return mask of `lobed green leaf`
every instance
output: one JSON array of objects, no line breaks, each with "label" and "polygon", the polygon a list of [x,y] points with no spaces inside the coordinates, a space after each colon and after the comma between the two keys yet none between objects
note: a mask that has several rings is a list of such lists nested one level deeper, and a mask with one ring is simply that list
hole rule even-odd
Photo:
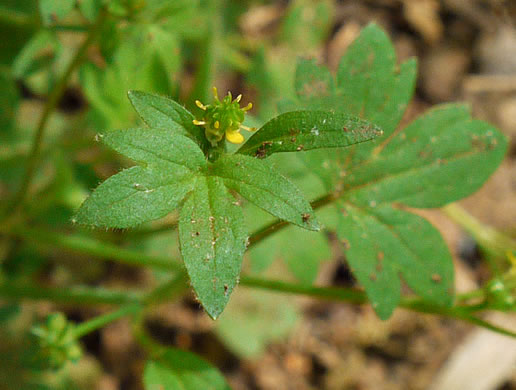
[{"label": "lobed green leaf", "polygon": [[244,155],[225,155],[217,160],[211,168],[211,173],[222,178],[226,186],[236,191],[251,202],[275,216],[309,230],[319,230],[319,226],[314,213],[309,203],[303,196],[298,188],[266,163]]},{"label": "lobed green leaf", "polygon": [[376,24],[372,23],[362,30],[361,34],[349,47],[340,62],[337,74],[339,105],[347,112],[367,119],[381,127],[387,137],[395,130],[401,119],[408,103],[412,97],[415,85],[417,65],[416,60],[410,60],[397,67],[395,50],[387,34],[380,28]]},{"label": "lobed green leaf", "polygon": [[327,111],[295,111],[281,114],[268,122],[253,135],[248,140],[238,151],[239,154],[250,155],[260,158],[264,158],[274,153],[299,151],[323,148],[329,148],[344,147],[363,142],[373,139],[381,134],[381,129],[367,121],[345,114]]},{"label": "lobed green leaf", "polygon": [[298,155],[310,171],[316,173],[328,190],[340,194],[343,200],[341,222],[338,229],[339,237],[346,242],[348,260],[354,273],[362,284],[381,318],[387,318],[399,302],[400,290],[399,274],[407,282],[414,292],[437,304],[449,304],[451,298],[452,270],[451,258],[438,232],[422,218],[396,208],[401,204],[413,207],[439,207],[462,198],[477,190],[500,164],[507,149],[507,140],[495,128],[481,121],[472,120],[468,109],[459,105],[441,106],[428,112],[401,131],[395,130],[413,93],[416,74],[416,62],[411,59],[398,67],[393,46],[386,34],[374,24],[365,28],[343,57],[338,70],[336,87],[326,68],[317,66],[313,61],[301,60],[296,77],[296,89],[300,104],[311,109],[327,107],[366,119],[382,128],[384,137],[329,154],[318,150]]},{"label": "lobed green leaf", "polygon": [[185,202],[180,212],[179,229],[179,235],[182,255],[193,287],[199,300],[209,315],[215,319],[222,313],[238,280],[244,251],[246,247],[247,233],[245,229],[242,210],[232,198],[225,187],[221,178],[210,176],[198,179],[194,190]]},{"label": "lobed green leaf", "polygon": [[[127,169],[109,178],[97,187],[93,193],[84,201],[75,218],[77,223],[94,226],[113,228],[126,228],[136,226],[142,223],[160,218],[165,216],[177,208],[182,199],[193,190],[195,181],[190,170],[173,165],[164,165],[145,168],[138,166]],[[166,175],[166,169],[174,173]]]}]

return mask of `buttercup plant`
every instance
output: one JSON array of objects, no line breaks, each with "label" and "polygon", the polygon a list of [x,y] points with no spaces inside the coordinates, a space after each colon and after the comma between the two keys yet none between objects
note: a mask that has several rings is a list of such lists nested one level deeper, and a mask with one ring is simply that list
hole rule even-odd
[{"label": "buttercup plant", "polygon": [[[515,338],[516,334],[481,320],[480,310],[515,311],[515,240],[487,228],[452,203],[478,190],[499,166],[507,150],[507,140],[493,125],[473,119],[468,108],[457,104],[438,105],[405,126],[399,126],[416,87],[417,61],[412,58],[398,65],[394,48],[384,31],[374,23],[364,28],[342,57],[335,74],[312,59],[294,57],[321,44],[331,29],[331,2],[291,2],[281,31],[293,50],[279,64],[237,34],[242,2],[196,1],[124,1],[39,1],[42,27],[23,47],[7,73],[0,69],[2,104],[8,108],[0,113],[0,173],[0,222],[1,300],[37,299],[75,305],[113,305],[118,307],[76,324],[77,318],[90,315],[78,310],[70,323],[64,314],[52,314],[45,323],[25,327],[37,357],[43,357],[45,364],[27,369],[12,388],[25,388],[25,381],[46,380],[47,374],[62,374],[82,356],[80,338],[122,317],[130,317],[135,337],[147,352],[143,380],[144,389],[228,390],[229,386],[218,370],[192,353],[162,345],[152,338],[146,323],[147,308],[182,298],[190,288],[208,315],[216,321],[215,335],[236,354],[250,356],[296,323],[296,307],[289,299],[266,298],[253,290],[235,290],[237,286],[357,304],[371,304],[380,319],[388,319],[397,307],[466,321]],[[479,289],[455,296],[452,256],[440,233],[416,209],[442,207],[503,265],[492,266],[492,279]],[[73,253],[152,270],[155,284],[147,290],[115,290],[102,287],[86,272],[78,276],[60,267]],[[334,256],[338,244],[357,283],[357,287],[314,286],[321,261]],[[214,71],[222,64],[242,75],[243,82],[256,88],[256,108],[238,93],[208,98],[211,86],[219,82]],[[18,81],[46,99],[39,121],[29,130],[3,112],[15,113],[20,101],[16,86]],[[87,116],[51,119],[71,80],[77,82],[88,103]],[[57,32],[64,30],[87,35],[64,69],[68,53]],[[3,340],[11,336],[2,326],[20,312],[18,302],[0,307],[0,330]],[[289,275],[268,280],[263,274],[274,261],[283,261]],[[74,12],[89,23],[77,26],[54,24]],[[192,93],[186,94],[182,77],[193,69]],[[252,327],[242,304],[252,294]],[[298,24],[300,16],[312,18],[313,23]],[[66,380],[59,389],[76,388]],[[48,277],[55,267],[59,277]],[[87,130],[101,131],[96,137]],[[75,131],[84,122],[84,131]]]},{"label": "buttercup plant", "polygon": [[[211,317],[217,318],[223,310],[238,280],[248,237],[240,204],[228,190],[232,190],[274,216],[308,230],[319,230],[320,226],[311,206],[296,186],[269,165],[259,159],[274,153],[330,147],[343,147],[370,140],[382,134],[379,128],[366,121],[350,115],[323,111],[296,111],[283,114],[266,123],[234,154],[227,153],[220,145],[225,135],[228,140],[241,141],[240,131],[245,113],[251,106],[241,109],[239,105],[240,96],[233,100],[230,93],[220,102],[215,92],[215,102],[210,105],[197,104],[205,113],[202,120],[194,119],[193,115],[180,105],[165,97],[132,90],[129,95],[132,104],[150,128],[142,128],[112,131],[98,137],[108,146],[134,160],[146,164],[133,167],[114,175],[99,186],[80,208],[75,221],[82,224],[112,228],[127,228],[165,216],[180,207],[179,238],[183,259],[198,299]],[[207,142],[208,148],[202,151]]]}]

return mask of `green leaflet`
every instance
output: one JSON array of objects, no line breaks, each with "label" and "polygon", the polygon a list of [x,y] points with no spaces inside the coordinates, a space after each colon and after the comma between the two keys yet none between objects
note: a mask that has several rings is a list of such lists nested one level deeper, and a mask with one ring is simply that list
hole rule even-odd
[{"label": "green leaflet", "polygon": [[151,360],[146,363],[144,371],[143,380],[145,390],[197,390],[201,389],[220,390],[231,390],[221,373],[214,367],[196,355],[186,351],[168,348],[157,360]]},{"label": "green leaflet", "polygon": [[204,150],[206,150],[208,143],[202,128],[193,124],[194,116],[182,106],[176,102],[165,97],[138,91],[129,91],[128,96],[134,108],[146,123],[153,128],[164,128],[169,129],[191,138]]},{"label": "green leaflet", "polygon": [[422,116],[392,138],[379,153],[363,164],[349,167],[342,167],[346,175],[340,180],[344,191],[344,198],[360,206],[390,202],[399,202],[414,207],[439,207],[462,198],[477,190],[501,163],[507,148],[506,138],[492,126],[484,122],[471,119],[469,112],[464,106],[450,105],[435,108]]},{"label": "green leaflet", "polygon": [[248,140],[238,151],[238,153],[263,158],[267,157],[273,153],[299,151],[323,148],[343,147],[371,140],[382,134],[380,128],[367,121],[345,114],[327,111],[295,111],[282,114],[270,120],[252,136]]},{"label": "green leaflet", "polygon": [[266,163],[248,156],[236,155],[226,155],[217,160],[211,170],[212,174],[222,177],[226,186],[235,190],[251,202],[273,215],[309,230],[319,230],[319,225],[311,207],[298,188]]},{"label": "green leaflet", "polygon": [[375,310],[381,319],[387,319],[400,301],[400,275],[413,291],[429,301],[443,305],[451,305],[453,301],[453,262],[447,247],[438,231],[423,218],[402,210],[395,209],[390,206],[362,209],[347,203],[342,203],[339,223],[337,229],[339,239],[343,241],[347,259],[354,274],[363,286]]},{"label": "green leaflet", "polygon": [[196,144],[189,139],[181,135],[177,134],[172,130],[163,128],[136,128],[130,129],[112,131],[100,136],[103,142],[118,152],[138,162],[144,162],[150,165],[173,164],[183,166],[191,170],[196,170],[206,166],[206,161],[203,154]]},{"label": "green leaflet", "polygon": [[242,210],[225,188],[222,179],[208,176],[198,179],[195,189],[185,202],[180,212],[179,229],[181,252],[194,289],[208,314],[215,319],[220,315],[228,301],[230,295],[237,283],[241,268],[242,258],[246,247],[247,233],[245,229]]},{"label": "green leaflet", "polygon": [[202,153],[190,139],[163,129],[136,129],[112,131],[101,137],[103,141],[117,151],[137,161],[147,163],[146,167],[138,166],[125,170],[103,182],[83,204],[76,215],[76,221],[82,224],[118,228],[135,226],[147,221],[163,217],[178,207],[180,201],[193,189],[197,171],[206,164]]},{"label": "green leaflet", "polygon": [[138,166],[127,169],[111,177],[102,183],[83,204],[79,210],[75,219],[77,223],[94,226],[114,228],[124,228],[136,226],[144,222],[161,218],[176,209],[180,202],[193,188],[194,183],[190,171],[183,169],[170,177],[163,176],[163,172],[167,170],[173,171],[176,167],[163,165],[158,167],[143,168]]},{"label": "green leaflet", "polygon": [[352,148],[347,151],[351,160],[357,163],[369,157],[371,150],[390,136],[398,125],[413,94],[417,73],[417,63],[415,58],[397,66],[394,47],[383,30],[371,23],[350,46],[341,60],[337,74],[336,84],[326,67],[316,65],[314,60],[304,59],[299,61],[296,73],[296,92],[300,102],[284,102],[283,107],[287,110],[294,106],[315,109],[331,109],[365,119],[380,127],[385,135],[366,144]]},{"label": "green leaflet", "polygon": [[348,49],[342,58],[337,72],[338,94],[339,104],[346,112],[365,118],[382,127],[386,136],[390,135],[396,128],[402,117],[406,107],[412,96],[415,84],[416,74],[416,61],[411,59],[398,67],[394,48],[385,32],[373,23],[362,30],[361,34]]}]

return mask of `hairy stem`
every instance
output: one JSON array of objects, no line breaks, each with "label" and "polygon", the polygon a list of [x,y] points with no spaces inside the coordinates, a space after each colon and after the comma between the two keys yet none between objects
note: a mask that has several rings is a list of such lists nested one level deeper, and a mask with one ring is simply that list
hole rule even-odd
[{"label": "hairy stem", "polygon": [[[289,225],[289,223],[283,220],[278,219],[269,224],[255,232],[250,236],[248,248],[252,247],[265,239],[271,235],[281,230]],[[334,193],[329,193],[311,202],[311,205],[314,210],[321,208],[333,202],[338,199],[339,195]]]},{"label": "hairy stem", "polygon": [[42,229],[27,228],[18,226],[8,231],[2,231],[0,226],[0,232],[34,243],[46,246],[57,247],[68,250],[72,252],[94,256],[100,259],[117,261],[128,265],[143,266],[148,266],[164,270],[168,270],[175,271],[182,270],[181,264],[168,257],[163,257],[150,255],[125,249],[109,243],[79,235],[73,235],[69,236],[61,233],[53,232]]},{"label": "hairy stem", "polygon": [[458,204],[451,204],[444,207],[443,210],[447,215],[471,235],[482,248],[492,255],[499,258],[505,258],[507,250],[516,252],[516,240],[491,227],[484,224],[475,218]]},{"label": "hairy stem", "polygon": [[78,339],[94,331],[102,328],[108,324],[121,318],[126,316],[138,314],[142,310],[142,306],[138,304],[127,304],[112,312],[102,315],[96,317],[92,319],[82,323],[74,328],[74,337]]},{"label": "hairy stem", "polygon": [[102,288],[97,287],[93,288],[89,287],[70,287],[66,288],[60,287],[42,287],[31,284],[23,284],[9,282],[5,283],[0,283],[0,298],[18,300],[24,299],[39,300],[48,300],[58,303],[78,305],[86,305],[113,304],[117,305],[137,302],[143,298],[143,294],[138,292],[120,291],[107,290]]},{"label": "hairy stem", "polygon": [[[241,284],[243,286],[290,294],[298,294],[331,301],[346,302],[356,304],[367,304],[368,300],[364,292],[353,289],[349,289],[329,287],[318,287],[294,284],[276,280],[268,280],[259,278],[247,277],[241,277]],[[442,316],[460,320],[512,337],[516,338],[516,333],[506,329],[496,326],[473,315],[477,311],[488,309],[485,304],[448,307],[439,306],[413,297],[406,297],[400,301],[399,307],[416,312]]]}]

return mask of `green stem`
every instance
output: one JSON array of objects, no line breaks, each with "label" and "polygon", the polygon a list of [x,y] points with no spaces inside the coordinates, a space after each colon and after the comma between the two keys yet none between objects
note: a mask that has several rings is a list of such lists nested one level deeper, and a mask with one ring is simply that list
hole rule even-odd
[{"label": "green stem", "polygon": [[[281,230],[289,225],[289,223],[283,220],[278,219],[269,224],[255,232],[250,236],[248,248],[252,247],[265,239],[271,235]],[[334,193],[329,193],[311,202],[311,205],[314,210],[321,208],[333,202],[338,199],[339,195]]]},{"label": "green stem", "polygon": [[269,280],[255,277],[243,276],[240,281],[240,285],[254,288],[274,291],[291,294],[300,294],[326,300],[335,301],[343,301],[358,304],[363,304],[368,302],[367,298],[364,292],[358,290],[332,287],[318,287],[307,285],[302,285],[290,283],[278,280]]},{"label": "green stem", "polygon": [[75,338],[78,339],[98,329],[102,328],[108,324],[121,318],[127,316],[135,316],[137,320],[136,323],[141,325],[143,321],[143,311],[145,307],[167,301],[179,296],[186,290],[187,284],[187,278],[185,273],[179,273],[176,277],[160,285],[135,303],[127,304],[112,312],[96,317],[77,326],[74,331]]},{"label": "green stem", "polygon": [[112,312],[102,315],[98,316],[75,327],[74,332],[74,336],[76,340],[98,329],[102,328],[108,324],[125,316],[134,315],[138,313],[142,310],[142,306],[139,304],[127,304]]},{"label": "green stem", "polygon": [[102,288],[80,287],[65,288],[61,287],[41,287],[33,285],[22,285],[9,282],[0,284],[0,297],[4,299],[12,299],[17,300],[21,299],[44,300],[49,300],[57,303],[81,305],[113,304],[115,305],[133,303],[142,299],[143,294],[136,292],[127,292],[108,290]]},{"label": "green stem", "polygon": [[[249,287],[291,294],[299,294],[320,299],[358,304],[367,304],[368,300],[364,292],[352,289],[337,288],[331,287],[318,287],[293,284],[277,280],[268,280],[250,277],[241,277],[241,285]],[[416,312],[442,316],[460,320],[506,335],[516,338],[516,334],[509,330],[498,327],[474,316],[472,313],[482,310],[488,309],[485,304],[448,307],[439,306],[424,301],[418,298],[408,297],[401,300],[399,307]]]},{"label": "green stem", "polygon": [[66,89],[69,81],[73,73],[83,60],[89,47],[96,39],[107,15],[106,11],[101,11],[96,22],[91,28],[86,38],[71,61],[63,74],[49,95],[38,123],[36,131],[29,154],[25,171],[22,179],[20,188],[14,197],[10,209],[12,214],[16,213],[25,201],[30,184],[35,174],[42,146],[42,142],[45,134],[49,118],[56,108]]},{"label": "green stem", "polygon": [[[493,228],[482,223],[457,204],[450,204],[442,209],[449,217],[457,223],[474,238],[481,248],[485,250],[489,254],[498,259],[506,259],[506,251],[511,251],[516,252],[516,240],[515,240]],[[495,269],[499,268],[499,264],[494,264]],[[508,264],[505,264],[504,268],[506,268]]]},{"label": "green stem", "polygon": [[466,314],[461,317],[456,318],[461,319],[474,325],[508,336],[516,339],[516,333],[512,331],[505,329],[490,323],[477,317],[467,314]]},{"label": "green stem", "polygon": [[[246,277],[241,277],[241,284],[243,286],[269,290],[292,294],[300,294],[326,300],[337,301],[342,301],[357,304],[362,304],[369,303],[366,294],[362,291],[346,288],[324,287],[317,287],[305,285],[294,284],[278,280],[268,280],[260,278]],[[448,308],[431,304],[417,298],[409,297],[401,300],[399,306],[413,311],[450,316],[454,316],[454,309],[459,308],[462,310],[468,306],[461,307]]]},{"label": "green stem", "polygon": [[34,243],[46,246],[58,247],[64,249],[77,253],[91,255],[106,260],[112,260],[129,265],[140,266],[147,266],[165,270],[178,271],[183,269],[180,263],[167,257],[149,255],[131,250],[122,248],[112,244],[79,235],[69,236],[62,233],[57,233],[40,229],[17,227],[9,231],[2,231],[2,233],[16,237]]}]

